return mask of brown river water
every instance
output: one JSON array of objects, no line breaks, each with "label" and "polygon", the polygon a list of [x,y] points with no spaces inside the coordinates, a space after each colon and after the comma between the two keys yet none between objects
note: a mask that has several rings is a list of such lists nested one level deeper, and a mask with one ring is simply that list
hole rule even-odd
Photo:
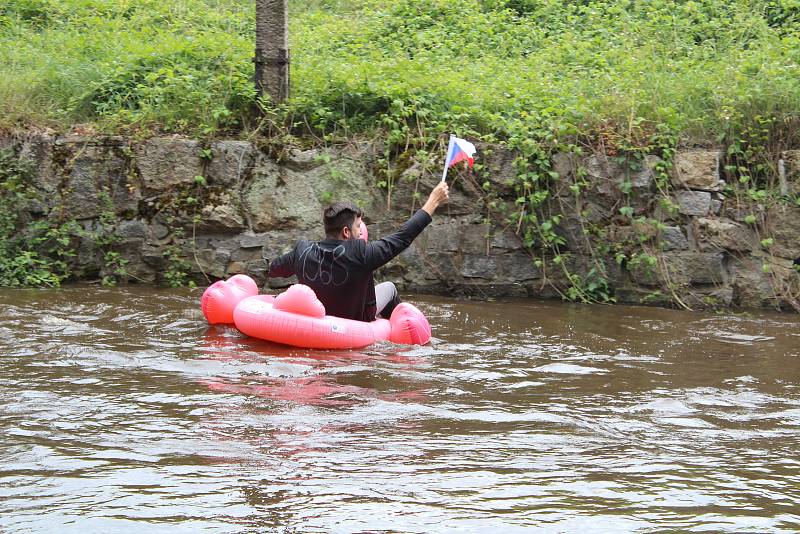
[{"label": "brown river water", "polygon": [[199,311],[200,290],[110,289],[87,285],[55,290],[0,290],[0,532],[422,532],[795,532],[800,530],[800,317],[767,313],[715,315],[641,307],[578,306],[559,302],[524,300],[480,302],[425,296],[410,297],[429,317],[436,339],[427,347],[377,345],[364,350],[330,352],[293,349],[243,337],[231,328],[208,328]]}]

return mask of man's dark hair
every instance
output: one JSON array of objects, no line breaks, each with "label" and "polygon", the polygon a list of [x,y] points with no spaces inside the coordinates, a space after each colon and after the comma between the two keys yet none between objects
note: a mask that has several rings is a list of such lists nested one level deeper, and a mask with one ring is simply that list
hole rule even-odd
[{"label": "man's dark hair", "polygon": [[338,238],[340,232],[345,226],[351,228],[356,218],[364,216],[362,210],[356,206],[350,203],[336,203],[326,208],[323,213],[323,220],[325,229],[326,237],[335,239]]}]

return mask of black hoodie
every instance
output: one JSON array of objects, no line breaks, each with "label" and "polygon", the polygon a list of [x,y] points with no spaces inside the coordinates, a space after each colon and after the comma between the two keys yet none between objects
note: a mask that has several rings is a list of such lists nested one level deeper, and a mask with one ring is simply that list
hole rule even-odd
[{"label": "black hoodie", "polygon": [[399,230],[381,239],[367,243],[361,239],[342,240],[328,239],[319,242],[300,240],[291,251],[270,262],[269,277],[286,277],[297,275],[298,281],[312,288],[324,306],[328,315],[363,321],[373,321],[376,316],[376,303],[373,271],[384,265],[408,247],[432,220],[425,210],[418,210]]}]

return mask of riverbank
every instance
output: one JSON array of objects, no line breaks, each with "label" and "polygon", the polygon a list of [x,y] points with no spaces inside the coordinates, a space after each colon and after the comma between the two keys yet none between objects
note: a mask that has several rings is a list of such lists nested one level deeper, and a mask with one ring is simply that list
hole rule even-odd
[{"label": "riverbank", "polygon": [[516,0],[434,0],[422,7],[414,0],[336,0],[290,1],[291,99],[280,108],[269,112],[266,126],[254,116],[253,66],[255,18],[253,3],[239,0],[185,0],[173,4],[148,0],[12,0],[0,8],[0,127],[52,127],[64,132],[75,124],[88,124],[96,132],[134,136],[178,133],[192,137],[236,137],[265,127],[283,135],[312,134],[329,140],[383,128],[407,148],[420,146],[448,131],[518,144],[582,138],[624,148],[642,147],[658,128],[667,128],[689,144],[732,144],[746,140],[752,129],[768,128],[771,145],[797,146],[800,64],[800,12],[792,3],[769,0],[704,0],[700,2],[571,2]]},{"label": "riverbank", "polygon": [[369,211],[374,236],[383,235],[407,216],[439,176],[447,136],[453,132],[480,145],[474,173],[453,172],[453,201],[428,233],[384,274],[409,289],[479,296],[526,295],[589,302],[640,302],[687,308],[771,306],[798,310],[800,119],[800,12],[789,4],[770,0],[636,3],[505,0],[435,0],[421,9],[418,1],[346,0],[290,1],[291,98],[276,108],[257,101],[253,85],[254,6],[238,0],[188,0],[178,3],[111,0],[9,1],[0,12],[0,146],[3,215],[0,219],[0,286],[48,286],[75,279],[97,279],[108,285],[131,282],[187,285],[242,271],[262,280],[268,262],[298,236],[317,232],[320,206],[338,198],[356,199]]},{"label": "riverbank", "polygon": [[[521,154],[498,145],[480,144],[477,171],[453,170],[451,202],[438,213],[432,226],[403,254],[379,273],[405,290],[476,297],[525,296],[593,302],[643,303],[694,309],[775,307],[796,310],[800,288],[800,208],[794,201],[800,191],[800,151],[783,151],[775,164],[780,169],[774,189],[758,189],[725,179],[729,156],[714,148],[677,150],[668,161],[652,154],[633,160],[605,154],[554,153],[550,159],[552,171],[547,187],[520,189],[518,179]],[[264,285],[269,260],[288,250],[298,238],[321,236],[320,214],[325,203],[351,199],[363,207],[373,240],[387,234],[413,212],[439,177],[439,160],[407,166],[385,188],[376,187],[385,164],[382,144],[364,140],[304,149],[286,147],[281,153],[244,140],[203,141],[174,136],[138,140],[115,136],[88,136],[19,132],[0,137],[6,208],[17,217],[6,225],[2,278],[4,285],[28,285],[24,277],[39,268],[47,285],[66,280],[98,279],[109,285],[124,283],[206,284],[215,279],[245,272]],[[532,196],[538,195],[537,210],[529,212]]]}]

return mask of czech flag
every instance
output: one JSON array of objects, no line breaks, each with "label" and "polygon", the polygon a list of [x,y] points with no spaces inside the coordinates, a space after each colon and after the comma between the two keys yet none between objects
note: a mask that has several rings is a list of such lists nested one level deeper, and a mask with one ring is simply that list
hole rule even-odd
[{"label": "czech flag", "polygon": [[463,139],[451,135],[450,137],[447,155],[445,163],[445,169],[446,169],[462,161],[467,161],[470,168],[473,166],[474,160],[473,156],[476,151],[475,145]]}]

